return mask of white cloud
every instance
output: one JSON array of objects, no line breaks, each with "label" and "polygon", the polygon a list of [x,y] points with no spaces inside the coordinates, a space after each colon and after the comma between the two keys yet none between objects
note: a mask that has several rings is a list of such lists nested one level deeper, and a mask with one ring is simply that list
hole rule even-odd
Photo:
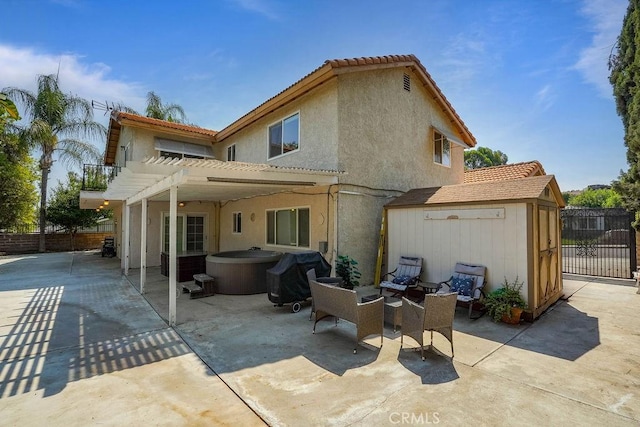
[{"label": "white cloud", "polygon": [[612,94],[612,89],[608,79],[609,74],[608,65],[608,59],[622,28],[622,23],[628,4],[628,0],[584,0],[581,13],[586,16],[592,27],[593,35],[590,46],[581,51],[579,60],[574,67],[581,72],[585,81],[595,86],[603,97],[610,98]]},{"label": "white cloud", "polygon": [[109,78],[110,67],[101,63],[86,64],[81,56],[69,53],[55,54],[38,52],[30,48],[19,48],[4,44],[0,44],[0,69],[2,69],[2,87],[15,87],[36,92],[37,76],[41,74],[59,74],[60,81],[62,90],[89,100],[116,102],[121,102],[135,109],[141,109],[145,104],[144,98],[136,95],[144,90],[141,85]]},{"label": "white cloud", "polygon": [[550,108],[553,104],[556,98],[552,91],[551,85],[547,84],[538,91],[534,96],[536,108],[537,106],[539,110],[545,111]]},{"label": "white cloud", "polygon": [[459,83],[471,81],[478,73],[489,58],[485,48],[485,44],[480,34],[471,35],[463,33],[459,33],[451,39],[442,53],[442,58],[439,65],[447,70],[444,80]]},{"label": "white cloud", "polygon": [[264,0],[233,0],[231,1],[241,8],[252,12],[260,14],[266,17],[271,20],[280,20],[280,17],[273,7],[268,1]]}]

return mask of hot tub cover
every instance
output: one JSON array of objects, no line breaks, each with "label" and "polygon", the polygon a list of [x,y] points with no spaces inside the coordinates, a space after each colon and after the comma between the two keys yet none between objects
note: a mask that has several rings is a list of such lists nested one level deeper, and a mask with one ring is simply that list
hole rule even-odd
[{"label": "hot tub cover", "polygon": [[307,251],[308,252],[289,253],[285,253],[277,264],[267,271],[267,281],[268,297],[271,302],[279,305],[296,302],[303,301],[311,297],[311,293],[306,274],[307,271],[314,268],[316,272],[316,277],[328,277],[331,272],[331,266],[319,252]]}]

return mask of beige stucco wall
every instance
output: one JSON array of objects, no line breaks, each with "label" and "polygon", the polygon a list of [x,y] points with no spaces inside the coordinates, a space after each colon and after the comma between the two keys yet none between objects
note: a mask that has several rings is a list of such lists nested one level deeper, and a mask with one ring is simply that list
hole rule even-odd
[{"label": "beige stucco wall", "polygon": [[[390,269],[394,269],[400,256],[422,256],[424,260],[422,280],[438,282],[449,278],[457,261],[481,264],[487,267],[487,286],[489,291],[501,287],[505,277],[510,281],[516,278],[524,282],[523,295],[528,299],[527,282],[529,275],[528,265],[529,252],[527,232],[530,227],[527,220],[527,203],[514,204],[493,204],[468,206],[392,209],[388,209],[388,246],[387,257]],[[425,211],[435,211],[461,209],[481,209],[484,208],[505,208],[504,219],[462,219],[424,220]]]},{"label": "beige stucco wall", "polygon": [[[450,120],[418,81],[417,77],[410,70],[393,68],[382,70],[343,74],[339,76],[339,145],[340,168],[348,172],[341,182],[365,185],[371,187],[406,191],[412,188],[419,188],[459,183],[463,183],[463,148],[452,143],[451,167],[445,167],[433,162],[433,147],[432,126],[457,136],[456,130],[451,127]],[[403,89],[403,73],[409,73],[411,80],[411,92]]]},{"label": "beige stucco wall", "polygon": [[[299,191],[269,196],[264,196],[225,202],[220,210],[220,250],[225,251],[247,249],[254,246],[260,247],[265,250],[272,250],[284,252],[291,252],[311,250],[318,251],[320,241],[327,241],[329,245],[328,252],[323,256],[332,264],[334,256],[333,237],[334,204],[333,200],[336,195],[329,195],[328,191],[335,192],[335,188],[324,187],[307,191]],[[280,208],[310,208],[310,247],[297,247],[270,245],[266,243],[266,210]],[[233,212],[242,212],[242,232],[238,234],[233,233]]]},{"label": "beige stucco wall", "polygon": [[[337,145],[338,141],[337,122],[337,91],[336,80],[333,80],[295,101],[261,119],[247,128],[235,134],[214,146],[216,158],[226,160],[227,147],[236,143],[236,161],[308,168],[336,170],[338,165]],[[299,150],[268,160],[268,127],[278,121],[288,117],[299,111],[300,135]]]},{"label": "beige stucco wall", "polygon": [[124,159],[124,150],[119,147],[127,147],[130,153],[129,160],[140,161],[148,157],[154,156],[158,156],[159,152],[154,148],[155,142],[155,137],[172,140],[191,143],[199,145],[211,146],[209,142],[204,141],[194,138],[189,138],[181,136],[177,136],[157,131],[152,131],[145,129],[133,128],[126,126],[122,126],[119,144],[115,159],[115,163],[121,166],[125,164]]},{"label": "beige stucco wall", "polygon": [[[359,262],[363,284],[371,283],[374,278],[381,216],[384,204],[405,191],[413,188],[430,187],[463,182],[463,147],[451,144],[451,167],[446,167],[433,162],[433,140],[432,125],[451,134],[457,135],[448,118],[419,82],[417,76],[407,69],[386,69],[382,70],[340,74],[339,79],[338,101],[339,129],[339,168],[348,173],[340,178],[340,183],[353,184],[355,190],[363,195],[340,195],[339,212],[338,252],[353,257]],[[403,89],[403,76],[406,71],[411,76],[411,92]]]}]

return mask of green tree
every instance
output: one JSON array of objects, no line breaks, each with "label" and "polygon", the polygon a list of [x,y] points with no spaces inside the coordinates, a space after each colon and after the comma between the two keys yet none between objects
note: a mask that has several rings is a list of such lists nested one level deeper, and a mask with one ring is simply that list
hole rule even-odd
[{"label": "green tree", "polygon": [[494,151],[486,147],[478,147],[477,149],[469,150],[464,152],[465,169],[474,169],[486,167],[502,165],[508,163],[508,156],[500,151],[498,150]]},{"label": "green tree", "polygon": [[16,106],[4,93],[0,93],[0,133],[4,132],[5,125],[9,122],[15,120],[21,120]]},{"label": "green tree", "polygon": [[186,123],[186,115],[182,107],[177,104],[163,104],[160,97],[152,91],[147,93],[147,106],[145,111],[147,117],[179,123]]},{"label": "green tree", "polygon": [[45,233],[48,179],[54,160],[55,153],[62,162],[69,164],[74,163],[81,165],[84,160],[100,161],[100,153],[93,145],[77,138],[104,138],[106,134],[105,127],[94,121],[91,105],[87,100],[70,94],[64,94],[60,88],[57,75],[41,75],[37,77],[38,88],[36,93],[17,88],[6,88],[5,93],[15,102],[24,107],[24,114],[28,119],[28,124],[21,128],[18,134],[21,141],[40,153],[39,163],[40,175],[40,202],[39,219],[40,231],[39,252],[45,252]]},{"label": "green tree", "polygon": [[567,206],[571,204],[571,199],[575,196],[567,192],[562,192],[562,196],[564,200],[565,204]]},{"label": "green tree", "polygon": [[35,161],[30,157],[28,147],[20,142],[16,134],[10,133],[6,129],[0,132],[0,201],[0,229],[15,228],[20,225],[34,224],[36,219],[35,207],[38,201],[38,195],[36,185],[37,177]]},{"label": "green tree", "polygon": [[570,198],[570,206],[576,206],[592,208],[607,208],[622,207],[622,198],[614,189],[588,189]]},{"label": "green tree", "polygon": [[618,113],[622,120],[625,132],[624,143],[627,149],[627,160],[629,168],[626,172],[621,171],[619,178],[612,183],[613,188],[620,194],[623,206],[629,210],[640,211],[640,92],[638,88],[640,81],[640,52],[638,48],[638,42],[640,35],[640,0],[630,0],[629,5],[623,23],[621,33],[617,41],[617,48],[610,58],[609,63],[610,73],[609,80],[612,85]]},{"label": "green tree", "polygon": [[81,209],[79,204],[82,181],[78,175],[72,172],[68,172],[68,179],[66,186],[59,182],[56,188],[54,188],[51,198],[48,204],[46,215],[48,222],[61,227],[70,233],[72,237],[72,250],[74,246],[75,235],[79,228],[96,225],[97,221],[104,215],[94,210]]}]

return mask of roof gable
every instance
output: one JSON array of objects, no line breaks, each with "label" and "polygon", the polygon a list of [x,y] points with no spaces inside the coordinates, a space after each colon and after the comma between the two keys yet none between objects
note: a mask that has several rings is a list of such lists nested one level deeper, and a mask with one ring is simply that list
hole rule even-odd
[{"label": "roof gable", "polygon": [[221,141],[234,134],[270,113],[304,95],[317,87],[343,73],[352,72],[359,72],[376,69],[399,67],[411,67],[419,77],[425,87],[432,95],[435,101],[450,118],[453,125],[461,133],[463,142],[470,147],[475,146],[476,140],[445,96],[417,57],[412,55],[396,55],[326,60],[324,64],[278,94],[263,103],[220,131],[216,137],[216,141]]}]

